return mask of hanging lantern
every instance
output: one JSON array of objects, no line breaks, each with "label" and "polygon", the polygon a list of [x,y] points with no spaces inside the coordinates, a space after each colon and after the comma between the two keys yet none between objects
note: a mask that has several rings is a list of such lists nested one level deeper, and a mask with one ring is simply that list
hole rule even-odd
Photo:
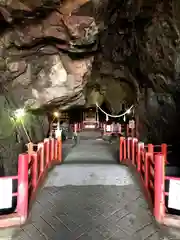
[{"label": "hanging lantern", "polygon": [[98,122],[99,120],[99,114],[97,106],[96,107],[96,118]]},{"label": "hanging lantern", "polygon": [[126,120],[126,115],[124,115],[124,119],[123,117],[124,123]]},{"label": "hanging lantern", "polygon": [[107,114],[106,117],[106,122],[108,122],[109,118]]}]

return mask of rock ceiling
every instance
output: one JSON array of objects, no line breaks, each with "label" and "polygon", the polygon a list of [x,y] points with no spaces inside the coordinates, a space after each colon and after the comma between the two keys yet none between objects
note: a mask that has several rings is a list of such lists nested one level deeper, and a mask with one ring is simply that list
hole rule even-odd
[{"label": "rock ceiling", "polygon": [[[99,99],[105,99],[113,112],[118,113],[122,107],[120,103],[124,102],[128,105],[134,102],[137,104],[137,110],[141,124],[141,130],[144,134],[143,138],[148,135],[150,139],[158,139],[157,141],[172,139],[175,133],[167,130],[174,123],[179,121],[179,74],[180,70],[179,63],[179,44],[180,28],[178,10],[180,6],[178,0],[171,1],[167,0],[162,2],[157,0],[150,1],[140,0],[119,1],[97,0],[90,1],[86,0],[73,1],[43,0],[32,1],[28,0],[22,1],[18,0],[8,1],[0,0],[0,22],[1,26],[0,47],[0,80],[2,92],[6,91],[12,96],[17,106],[35,109],[52,104],[58,105],[62,109],[75,105],[90,104]],[[153,130],[157,124],[162,125],[159,129]],[[91,97],[95,91],[95,97]],[[157,112],[161,112],[161,117]],[[169,114],[174,117],[169,118]]]}]

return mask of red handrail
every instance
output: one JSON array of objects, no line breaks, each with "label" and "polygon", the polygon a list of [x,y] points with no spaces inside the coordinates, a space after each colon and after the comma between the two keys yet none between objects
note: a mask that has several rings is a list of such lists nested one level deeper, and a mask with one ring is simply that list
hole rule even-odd
[{"label": "red handrail", "polygon": [[164,170],[165,166],[165,162],[167,162],[167,144],[162,144],[158,146],[160,149],[159,153],[154,153],[154,148],[157,147],[152,144],[145,146],[143,142],[138,142],[138,138],[126,137],[120,137],[120,152],[119,154],[120,162],[124,162],[128,164],[132,164],[140,175],[140,177],[145,188],[146,192],[150,198],[153,206],[154,206],[154,216],[158,222],[163,222],[165,214],[165,195],[168,195],[164,191],[164,186],[165,176]]},{"label": "red handrail", "polygon": [[163,219],[165,215],[165,205],[164,188],[164,176],[165,168],[164,170],[165,164],[165,159],[163,154],[161,153],[155,155],[155,175],[154,190],[155,194],[154,199],[154,215],[157,221],[161,223],[163,222]]},{"label": "red handrail", "polygon": [[7,179],[18,180],[18,189],[16,193],[12,193],[12,197],[17,196],[17,206],[15,212],[11,214],[0,216],[0,228],[5,227],[9,227],[15,225],[19,225],[24,224],[28,216],[28,208],[30,203],[34,198],[41,183],[46,175],[49,168],[54,164],[62,161],[62,143],[61,138],[56,139],[45,139],[44,142],[37,144],[37,151],[32,150],[34,146],[32,143],[28,144],[29,148],[27,153],[20,154],[18,160],[18,175],[9,177],[2,177],[2,179]]},{"label": "red handrail", "polygon": [[28,154],[21,154],[19,155],[18,164],[18,186],[17,205],[17,212],[20,217],[20,223],[22,224],[26,221],[28,213],[28,166],[29,158]]}]

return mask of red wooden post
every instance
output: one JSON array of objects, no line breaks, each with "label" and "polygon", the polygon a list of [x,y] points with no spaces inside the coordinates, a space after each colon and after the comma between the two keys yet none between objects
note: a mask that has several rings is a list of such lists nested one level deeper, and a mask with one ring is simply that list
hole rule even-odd
[{"label": "red wooden post", "polygon": [[57,160],[61,162],[62,162],[62,139],[60,135],[57,140],[58,144],[58,155]]},{"label": "red wooden post", "polygon": [[148,144],[148,152],[152,154],[154,154],[154,148],[153,144]]},{"label": "red wooden post", "polygon": [[123,157],[125,161],[127,158],[127,143],[126,138],[124,138],[123,149]]},{"label": "red wooden post", "polygon": [[135,161],[136,151],[138,139],[137,138],[133,138],[132,141],[132,162],[135,166],[137,163]]},{"label": "red wooden post", "polygon": [[28,214],[28,171],[29,155],[27,154],[20,154],[18,158],[18,188],[17,205],[17,212],[21,218],[21,224],[22,224],[26,221]]},{"label": "red wooden post", "polygon": [[167,144],[161,144],[161,151],[164,156],[165,162],[166,163],[168,163],[167,158]]},{"label": "red wooden post", "polygon": [[57,156],[58,158],[58,142],[56,138],[55,143],[55,149],[54,156],[54,160],[58,160]]},{"label": "red wooden post", "polygon": [[154,186],[154,215],[156,220],[160,223],[162,223],[165,215],[165,199],[164,190],[165,172],[165,162],[164,155],[161,153],[159,153],[155,155],[155,167]]},{"label": "red wooden post", "polygon": [[45,152],[45,156],[46,168],[48,166],[50,157],[50,142],[48,138],[47,138],[45,139],[44,140]]},{"label": "red wooden post", "polygon": [[141,166],[140,159],[140,152],[141,150],[140,145],[138,142],[137,149],[137,157],[136,162],[137,160],[137,169],[139,173],[140,171]]},{"label": "red wooden post", "polygon": [[38,143],[38,152],[40,152],[40,174],[43,174],[44,170],[44,143]]},{"label": "red wooden post", "polygon": [[133,160],[131,158],[131,145],[132,139],[133,138],[129,137],[127,139],[127,157],[129,160]]},{"label": "red wooden post", "polygon": [[31,157],[33,162],[32,167],[32,182],[33,192],[36,187],[37,185],[38,175],[37,177],[38,173],[37,169],[38,165],[38,157],[37,153],[33,153]]},{"label": "red wooden post", "polygon": [[50,142],[51,147],[50,156],[50,162],[54,160],[54,152],[55,148],[54,150],[55,145],[54,147],[55,140],[53,137]]},{"label": "red wooden post", "polygon": [[125,138],[124,137],[120,137],[120,141],[119,154],[119,158],[120,162],[124,160],[123,158],[124,156],[124,150]]},{"label": "red wooden post", "polygon": [[122,124],[119,124],[119,126],[118,131],[120,135],[122,131],[121,128],[122,130],[121,125]]},{"label": "red wooden post", "polygon": [[51,152],[51,138],[49,138],[48,143],[49,153],[48,160],[48,164],[50,164]]},{"label": "red wooden post", "polygon": [[140,142],[137,144],[137,169],[140,173],[141,169],[141,154],[143,148],[144,150],[144,143]]},{"label": "red wooden post", "polygon": [[148,191],[149,185],[149,157],[153,154],[146,152],[145,155],[145,160],[144,158],[145,163],[144,161],[145,169],[145,174],[144,172],[145,176],[145,186]]}]

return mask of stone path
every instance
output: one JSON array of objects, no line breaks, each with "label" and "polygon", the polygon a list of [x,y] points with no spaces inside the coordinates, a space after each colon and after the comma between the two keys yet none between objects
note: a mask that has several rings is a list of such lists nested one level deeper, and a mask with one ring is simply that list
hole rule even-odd
[{"label": "stone path", "polygon": [[31,239],[36,240],[100,240],[141,240],[180,239],[180,238],[165,238],[161,230],[157,227],[140,190],[128,168],[117,164],[111,145],[105,142],[94,139],[88,140],[83,139],[76,147],[72,148],[66,157],[63,165],[55,167],[51,172],[33,207],[27,224],[17,231],[12,230],[11,236],[4,238],[0,234],[0,239],[29,240]]},{"label": "stone path", "polygon": [[115,159],[115,153],[113,150],[115,149],[111,149],[108,142],[104,142],[104,141],[99,139],[95,140],[81,140],[80,138],[80,144],[79,144],[74,147],[76,148],[71,150],[66,158],[65,157],[64,163],[95,163],[93,164],[101,163],[105,164],[103,163],[117,164],[117,156]]}]

